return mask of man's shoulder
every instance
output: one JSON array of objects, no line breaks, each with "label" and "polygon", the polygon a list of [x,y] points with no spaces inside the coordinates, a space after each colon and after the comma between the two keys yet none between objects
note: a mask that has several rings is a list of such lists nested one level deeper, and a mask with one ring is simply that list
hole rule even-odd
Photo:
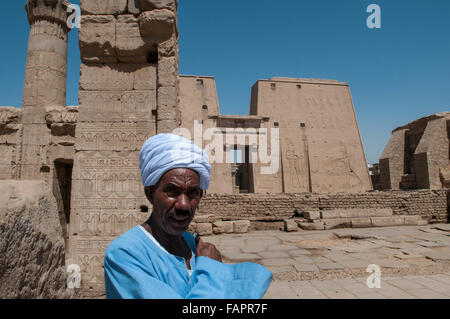
[{"label": "man's shoulder", "polygon": [[143,246],[142,233],[138,225],[121,235],[109,244],[106,250],[105,254],[105,258],[120,254],[129,254],[133,251],[139,251],[139,246]]}]

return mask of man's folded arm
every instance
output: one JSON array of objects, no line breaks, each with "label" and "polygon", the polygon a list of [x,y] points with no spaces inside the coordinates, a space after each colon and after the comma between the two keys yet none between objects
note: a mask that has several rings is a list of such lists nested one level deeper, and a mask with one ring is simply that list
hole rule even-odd
[{"label": "man's folded arm", "polygon": [[190,289],[187,296],[182,296],[167,284],[154,277],[135,256],[122,249],[116,249],[112,252],[107,252],[104,263],[105,269],[105,281],[107,289],[107,298],[122,299],[225,299],[248,299],[261,298],[266,291],[271,281],[272,276],[270,272],[262,266],[254,264],[247,264],[229,265],[221,263],[206,257],[198,257],[196,268],[192,275]]},{"label": "man's folded arm", "polygon": [[263,297],[271,282],[272,278],[272,273],[262,266],[257,264],[249,263],[242,263],[234,265],[222,263],[206,257],[198,256],[196,263],[196,268],[192,275],[190,292],[186,299],[208,298],[209,299],[259,299]]},{"label": "man's folded arm", "polygon": [[182,299],[184,298],[168,285],[151,275],[149,272],[137,258],[128,252],[122,249],[116,249],[106,253],[104,258],[105,282],[107,294],[107,298],[112,299]]}]

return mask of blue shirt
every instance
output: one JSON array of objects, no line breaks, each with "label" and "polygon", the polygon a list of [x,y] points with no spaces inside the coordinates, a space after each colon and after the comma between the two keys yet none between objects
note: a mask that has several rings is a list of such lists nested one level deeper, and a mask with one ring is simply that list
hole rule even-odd
[{"label": "blue shirt", "polygon": [[106,251],[104,261],[106,293],[107,298],[111,299],[253,299],[262,298],[271,283],[272,273],[264,267],[253,263],[225,264],[203,256],[195,256],[196,247],[194,237],[188,231],[182,235],[192,251],[192,257],[190,265],[192,270],[190,275],[183,258],[170,254],[147,232],[141,226],[137,226],[120,236],[109,245]]}]

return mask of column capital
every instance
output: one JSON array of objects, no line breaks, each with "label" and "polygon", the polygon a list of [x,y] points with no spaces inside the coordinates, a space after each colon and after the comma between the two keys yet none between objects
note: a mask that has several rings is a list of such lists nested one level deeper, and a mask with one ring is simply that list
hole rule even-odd
[{"label": "column capital", "polygon": [[68,30],[67,22],[69,15],[67,8],[72,4],[65,0],[27,0],[25,5],[25,9],[27,13],[30,25],[39,20],[45,20],[58,23],[67,28]]}]

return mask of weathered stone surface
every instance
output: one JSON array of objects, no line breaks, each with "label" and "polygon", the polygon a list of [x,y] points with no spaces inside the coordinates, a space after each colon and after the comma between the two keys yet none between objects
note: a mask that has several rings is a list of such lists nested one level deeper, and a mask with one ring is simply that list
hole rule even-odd
[{"label": "weathered stone surface", "polygon": [[145,11],[139,15],[139,20],[141,33],[143,37],[148,37],[154,39],[158,41],[165,41],[169,39],[175,30],[175,24],[176,18],[175,13],[171,11],[166,9],[156,9],[152,11]]},{"label": "weathered stone surface", "polygon": [[45,118],[48,125],[50,125],[58,123],[76,123],[78,120],[78,107],[74,107],[52,106],[46,106],[45,111],[46,111]]},{"label": "weathered stone surface", "polygon": [[80,0],[81,11],[83,15],[116,15],[121,14],[126,12],[127,6],[127,0]]},{"label": "weathered stone surface", "polygon": [[69,2],[64,0],[28,0],[25,5],[25,10],[27,11],[29,24],[32,24],[38,21],[46,20],[55,21],[62,25],[65,25],[69,13],[67,11]]},{"label": "weathered stone surface", "polygon": [[394,130],[380,160],[380,177],[382,189],[439,189],[444,187],[445,181],[443,174],[449,163],[448,122],[450,119],[450,112],[442,112],[421,118]]},{"label": "weathered stone surface", "polygon": [[324,223],[326,229],[344,228],[351,227],[351,219],[349,218],[338,218],[336,219],[324,219],[320,220]]},{"label": "weathered stone surface", "polygon": [[234,231],[234,226],[233,222],[229,221],[224,221],[220,222],[214,222],[213,225],[213,232],[214,234],[233,233]]},{"label": "weathered stone surface", "polygon": [[111,15],[83,15],[80,22],[81,26],[79,32],[79,42],[81,57],[83,62],[100,63],[117,63],[116,42],[116,18]]},{"label": "weathered stone surface", "polygon": [[332,219],[339,218],[340,216],[340,212],[335,210],[329,210],[325,211],[321,211],[320,214],[320,218],[323,219]]},{"label": "weathered stone surface", "polygon": [[194,219],[195,222],[198,223],[211,223],[217,221],[218,218],[216,216],[212,215],[196,215]]},{"label": "weathered stone surface", "polygon": [[140,11],[140,0],[128,0],[127,3],[128,1],[127,5],[128,13],[130,13],[136,16],[139,15]]},{"label": "weathered stone surface", "polygon": [[146,43],[141,35],[138,20],[133,14],[129,14],[127,15],[122,15],[118,16],[116,26],[116,50],[119,61],[127,63],[147,63],[147,48],[148,44]]},{"label": "weathered stone surface", "polygon": [[154,126],[147,122],[127,123],[103,123],[99,122],[97,123],[80,123],[76,126],[78,130],[76,148],[77,151],[139,151],[146,140],[156,133]]},{"label": "weathered stone surface", "polygon": [[140,7],[142,11],[150,11],[156,9],[168,9],[172,11],[176,10],[175,9],[175,4],[176,6],[175,0],[140,0]]},{"label": "weathered stone surface", "polygon": [[304,230],[324,230],[325,228],[325,226],[323,222],[319,222],[315,223],[299,223],[299,226]]},{"label": "weathered stone surface", "polygon": [[373,217],[375,218],[371,218],[372,225],[375,227],[380,227],[397,226],[404,225],[404,217]]},{"label": "weathered stone surface", "polygon": [[158,107],[165,106],[169,107],[173,107],[177,105],[177,95],[176,88],[174,87],[162,87],[158,89],[158,94],[157,98],[158,102]]},{"label": "weathered stone surface", "polygon": [[440,178],[442,185],[443,188],[450,188],[450,165],[443,167],[440,168]]},{"label": "weathered stone surface", "polygon": [[393,215],[392,209],[388,208],[384,209],[379,208],[373,209],[363,209],[353,208],[351,209],[341,209],[333,210],[321,211],[321,218],[324,219],[348,218],[357,218],[378,217],[389,217]]},{"label": "weathered stone surface", "polygon": [[351,221],[351,227],[354,228],[365,228],[372,227],[372,223],[370,218],[352,218]]},{"label": "weathered stone surface", "polygon": [[311,220],[316,220],[321,218],[321,212],[319,211],[306,211],[302,213],[304,218]]},{"label": "weathered stone surface", "polygon": [[22,111],[22,109],[13,107],[1,106],[0,107],[0,125],[3,124],[17,123],[19,122]]},{"label": "weathered stone surface", "polygon": [[58,208],[55,199],[44,182],[18,181],[0,181],[0,282],[0,298],[67,298],[73,296],[74,291],[66,290],[65,246]]},{"label": "weathered stone surface", "polygon": [[158,53],[160,57],[178,57],[178,40],[177,36],[174,32],[171,37],[168,39],[158,44]]},{"label": "weathered stone surface", "polygon": [[156,90],[156,66],[151,64],[114,64],[108,65],[86,64],[82,64],[80,69],[81,73],[80,78],[80,90],[89,91],[121,91],[144,90]]},{"label": "weathered stone surface", "polygon": [[213,233],[213,228],[211,223],[197,223],[195,226],[196,231],[197,231],[200,236],[205,235],[212,235]]},{"label": "weathered stone surface", "polygon": [[156,90],[135,90],[131,91],[79,91],[80,111],[79,122],[146,122],[151,123],[153,119],[152,111],[156,111]]},{"label": "weathered stone surface", "polygon": [[287,232],[297,232],[298,230],[298,226],[296,222],[297,221],[291,220],[285,220],[284,223],[284,230]]},{"label": "weathered stone surface", "polygon": [[160,86],[169,87],[176,87],[178,79],[177,73],[178,75],[178,65],[176,57],[170,57],[168,58],[161,58],[158,63],[158,82]]},{"label": "weathered stone surface", "polygon": [[234,221],[233,224],[233,232],[236,233],[245,233],[249,231],[250,225],[250,221],[246,220],[241,220],[237,221]]},{"label": "weathered stone surface", "polygon": [[404,216],[404,221],[406,226],[423,226],[428,224],[428,221],[422,218],[421,216],[414,215],[412,216]]}]

